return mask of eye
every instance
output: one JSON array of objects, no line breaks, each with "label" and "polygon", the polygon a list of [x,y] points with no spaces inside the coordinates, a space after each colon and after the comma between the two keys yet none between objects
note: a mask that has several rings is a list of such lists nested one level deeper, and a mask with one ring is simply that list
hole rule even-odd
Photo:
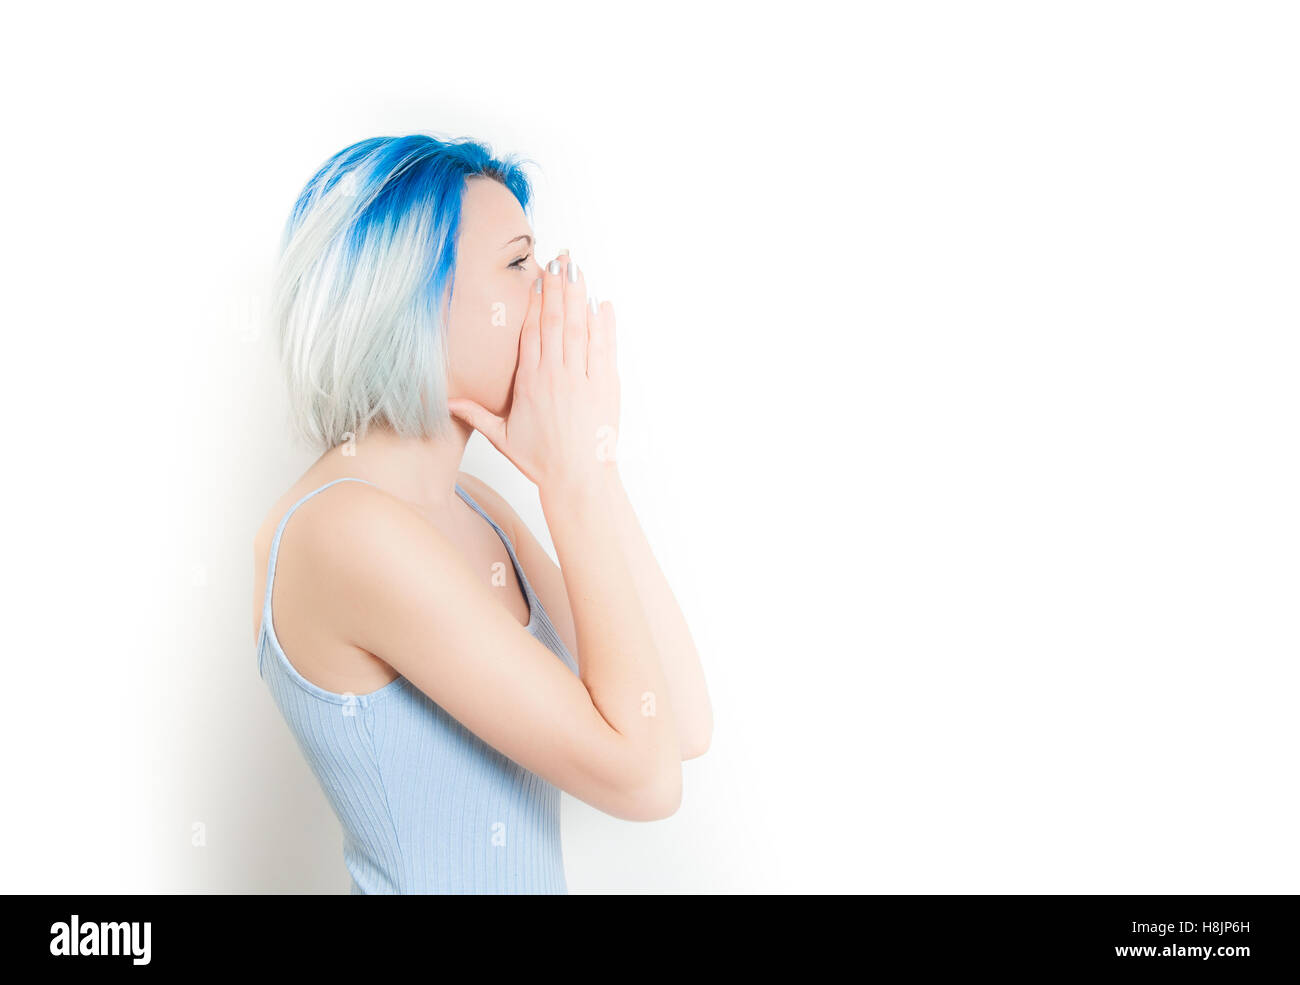
[{"label": "eye", "polygon": [[509,264],[509,268],[521,270],[523,269],[522,263],[523,264],[531,257],[531,253],[513,261]]}]

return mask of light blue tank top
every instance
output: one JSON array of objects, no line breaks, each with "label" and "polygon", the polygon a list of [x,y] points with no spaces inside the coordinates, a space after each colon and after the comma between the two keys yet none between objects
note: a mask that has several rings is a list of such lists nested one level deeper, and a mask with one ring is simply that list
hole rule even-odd
[{"label": "light blue tank top", "polygon": [[[334,480],[300,498],[281,519],[270,550],[261,630],[257,645],[259,671],[343,827],[343,860],[352,880],[350,893],[567,893],[560,838],[560,790],[482,741],[401,675],[376,691],[359,695],[330,692],[307,680],[292,666],[276,638],[271,611],[272,587],[279,545],[288,519],[303,502],[339,481],[368,481],[348,477]],[[550,622],[502,528],[457,484],[456,493],[492,526],[505,545],[531,610],[527,629],[577,675],[580,670]]]}]

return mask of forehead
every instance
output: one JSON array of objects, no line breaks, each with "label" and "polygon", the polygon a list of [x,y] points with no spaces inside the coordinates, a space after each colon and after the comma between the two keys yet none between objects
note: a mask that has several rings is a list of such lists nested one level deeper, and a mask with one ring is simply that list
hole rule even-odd
[{"label": "forehead", "polygon": [[504,248],[507,241],[518,235],[532,232],[525,214],[514,195],[500,182],[491,178],[476,176],[467,180],[461,206],[460,239],[468,245],[490,249]]}]

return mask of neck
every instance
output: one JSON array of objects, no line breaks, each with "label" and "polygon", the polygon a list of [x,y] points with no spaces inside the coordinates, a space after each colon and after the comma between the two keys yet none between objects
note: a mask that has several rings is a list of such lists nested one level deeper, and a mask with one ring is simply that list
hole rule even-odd
[{"label": "neck", "polygon": [[329,450],[320,458],[322,463],[328,462],[330,472],[368,480],[390,494],[411,504],[424,512],[437,512],[448,506],[456,498],[455,487],[461,463],[472,429],[459,420],[452,418],[453,431],[446,438],[402,438],[387,427],[373,426],[364,436]]}]

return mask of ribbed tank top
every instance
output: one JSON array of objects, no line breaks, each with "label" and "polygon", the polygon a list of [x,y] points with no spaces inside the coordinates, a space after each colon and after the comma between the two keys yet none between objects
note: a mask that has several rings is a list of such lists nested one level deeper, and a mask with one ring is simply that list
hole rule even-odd
[{"label": "ribbed tank top", "polygon": [[[333,693],[307,680],[291,665],[276,636],[271,611],[272,588],[280,540],[290,517],[302,503],[340,481],[368,481],[347,476],[327,483],[300,498],[281,518],[269,552],[265,599],[257,647],[259,672],[343,827],[343,859],[351,878],[350,894],[441,893],[567,893],[562,855],[558,789],[478,738],[403,676],[368,694]],[[456,493],[491,525],[507,549],[531,612],[527,629],[577,675],[580,670],[550,622],[502,528],[457,484]]]}]

